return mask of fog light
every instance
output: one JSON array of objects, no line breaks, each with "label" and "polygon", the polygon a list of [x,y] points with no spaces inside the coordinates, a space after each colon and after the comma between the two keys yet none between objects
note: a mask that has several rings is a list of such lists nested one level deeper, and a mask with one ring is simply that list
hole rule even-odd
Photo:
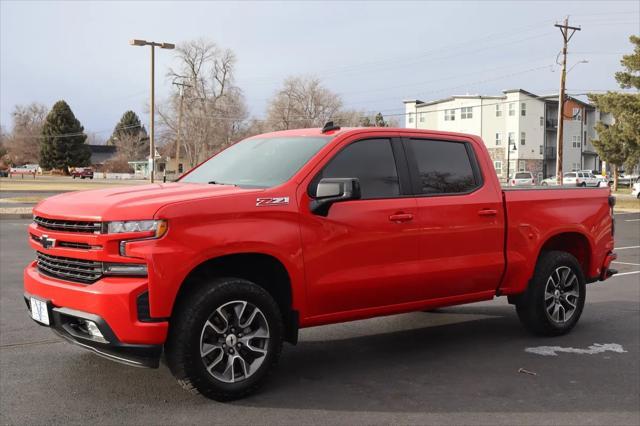
[{"label": "fog light", "polygon": [[88,334],[94,338],[101,341],[106,342],[107,342],[96,324],[92,321],[88,320],[84,320],[84,321]]}]

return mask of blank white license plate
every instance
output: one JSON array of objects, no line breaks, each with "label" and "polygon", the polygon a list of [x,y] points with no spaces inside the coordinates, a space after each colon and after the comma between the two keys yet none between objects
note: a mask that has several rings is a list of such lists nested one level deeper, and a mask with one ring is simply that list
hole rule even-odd
[{"label": "blank white license plate", "polygon": [[31,314],[33,319],[41,323],[46,325],[50,325],[50,321],[46,302],[32,297],[30,298]]}]

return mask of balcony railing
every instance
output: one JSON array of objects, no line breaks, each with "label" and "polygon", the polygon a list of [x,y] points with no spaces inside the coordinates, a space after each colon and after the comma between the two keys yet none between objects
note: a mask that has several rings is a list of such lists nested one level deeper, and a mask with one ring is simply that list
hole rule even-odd
[{"label": "balcony railing", "polygon": [[552,147],[548,146],[545,149],[545,159],[555,159],[556,157],[556,147]]}]

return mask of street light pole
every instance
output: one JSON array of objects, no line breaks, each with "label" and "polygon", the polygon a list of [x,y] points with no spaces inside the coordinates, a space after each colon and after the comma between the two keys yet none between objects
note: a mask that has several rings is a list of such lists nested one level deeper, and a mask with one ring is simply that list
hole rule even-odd
[{"label": "street light pole", "polygon": [[135,46],[151,46],[151,79],[150,87],[151,85],[150,104],[150,157],[149,161],[150,169],[150,182],[153,183],[155,175],[155,140],[154,136],[155,126],[155,47],[159,47],[163,49],[174,49],[175,45],[174,44],[162,42],[162,43],[137,39],[133,39],[128,43]]}]

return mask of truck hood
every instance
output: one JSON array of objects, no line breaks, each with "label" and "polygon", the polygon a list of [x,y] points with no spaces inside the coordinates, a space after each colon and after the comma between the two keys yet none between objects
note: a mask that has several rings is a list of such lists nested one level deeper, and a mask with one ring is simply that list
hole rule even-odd
[{"label": "truck hood", "polygon": [[228,185],[216,185],[185,183],[165,183],[134,186],[127,186],[105,189],[90,190],[65,193],[50,197],[40,202],[33,210],[33,214],[55,219],[99,221],[152,219],[159,208],[168,204],[198,199],[228,196],[241,193],[263,191],[259,189],[245,189]]}]

